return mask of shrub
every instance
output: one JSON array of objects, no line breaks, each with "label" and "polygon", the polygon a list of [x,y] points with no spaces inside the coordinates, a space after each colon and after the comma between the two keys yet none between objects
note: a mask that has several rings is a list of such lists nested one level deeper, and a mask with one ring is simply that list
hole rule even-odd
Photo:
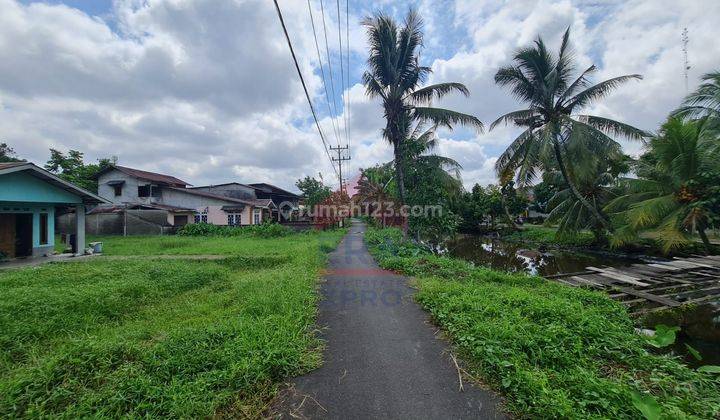
[{"label": "shrub", "polygon": [[646,340],[634,332],[634,324],[623,306],[602,293],[563,285],[523,274],[506,273],[475,266],[466,261],[430,254],[418,247],[412,256],[412,243],[403,239],[399,231],[370,229],[366,236],[370,250],[382,267],[417,277],[417,300],[448,334],[468,364],[470,372],[507,396],[507,408],[522,418],[642,418],[636,403],[638,394],[645,403],[657,407],[663,418],[716,418],[720,412],[720,383],[711,374],[692,370],[675,357],[648,353]]},{"label": "shrub", "polygon": [[223,226],[204,223],[187,224],[179,229],[177,234],[183,236],[220,236],[224,237],[243,236],[248,236],[266,238],[282,237],[292,233],[291,229],[276,223],[265,223],[257,225],[252,225],[239,227],[233,226]]}]

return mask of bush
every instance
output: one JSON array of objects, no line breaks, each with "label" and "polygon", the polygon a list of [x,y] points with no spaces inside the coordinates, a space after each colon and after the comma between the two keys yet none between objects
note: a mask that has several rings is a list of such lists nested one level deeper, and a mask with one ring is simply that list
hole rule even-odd
[{"label": "bush", "polygon": [[370,229],[366,236],[370,250],[383,268],[418,277],[416,299],[448,334],[468,364],[471,373],[507,396],[507,407],[521,418],[641,418],[636,396],[640,394],[644,403],[658,407],[663,418],[716,418],[720,412],[720,383],[712,375],[690,369],[676,357],[655,355],[647,351],[646,341],[634,331],[634,324],[623,306],[602,293],[563,285],[523,274],[506,273],[475,266],[467,261],[429,254],[418,247],[413,255],[411,242],[403,240],[399,231]]},{"label": "bush", "polygon": [[258,225],[252,225],[239,227],[233,226],[223,226],[204,223],[196,223],[194,224],[188,224],[179,229],[177,234],[183,236],[220,236],[225,237],[244,236],[248,236],[266,238],[282,237],[292,233],[291,229],[276,223],[265,223]]}]

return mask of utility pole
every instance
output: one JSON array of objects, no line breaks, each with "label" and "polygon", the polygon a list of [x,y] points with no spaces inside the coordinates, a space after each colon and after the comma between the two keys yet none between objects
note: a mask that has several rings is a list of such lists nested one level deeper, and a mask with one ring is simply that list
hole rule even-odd
[{"label": "utility pole", "polygon": [[333,157],[331,158],[333,162],[338,162],[339,169],[340,187],[341,194],[344,190],[344,179],[342,173],[342,166],[343,162],[351,160],[351,156],[342,156],[342,150],[349,150],[349,146],[347,145],[343,147],[338,146],[336,147],[329,146],[330,150],[337,152],[337,158]]},{"label": "utility pole", "polygon": [[686,26],[682,32],[682,45],[683,45],[682,49],[684,56],[684,78],[686,93],[688,92],[688,72],[691,67],[688,60],[688,45],[689,41],[688,30]]}]

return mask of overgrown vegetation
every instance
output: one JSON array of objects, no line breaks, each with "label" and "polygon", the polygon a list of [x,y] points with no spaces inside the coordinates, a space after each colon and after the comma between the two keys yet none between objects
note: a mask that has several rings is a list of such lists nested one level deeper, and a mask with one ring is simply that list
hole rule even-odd
[{"label": "overgrown vegetation", "polygon": [[634,332],[633,323],[622,306],[599,292],[567,287],[535,277],[499,272],[474,266],[468,262],[432,255],[404,239],[397,229],[370,229],[365,236],[371,251],[382,267],[417,277],[418,300],[448,334],[469,365],[470,372],[507,396],[507,406],[516,416],[532,418],[636,418],[657,414],[663,418],[716,418],[720,413],[720,383],[715,375],[690,369],[674,357],[654,355],[647,351],[647,341]]},{"label": "overgrown vegetation", "polygon": [[293,232],[290,228],[276,223],[266,223],[255,225],[251,225],[239,227],[233,226],[216,225],[207,223],[193,223],[184,226],[176,233],[181,236],[217,236],[228,237],[245,236],[265,238],[270,238],[286,236]]},{"label": "overgrown vegetation", "polygon": [[[0,417],[147,417],[206,418],[214,416],[256,417],[278,382],[318,366],[320,358],[313,329],[317,296],[315,284],[326,252],[336,247],[343,231],[303,233],[302,239],[295,237],[265,239],[234,237],[104,237],[106,255],[128,255],[127,259],[111,260],[101,257],[85,262],[55,264],[0,272]],[[217,260],[170,260],[137,257],[160,254],[223,254],[228,257]]]}]

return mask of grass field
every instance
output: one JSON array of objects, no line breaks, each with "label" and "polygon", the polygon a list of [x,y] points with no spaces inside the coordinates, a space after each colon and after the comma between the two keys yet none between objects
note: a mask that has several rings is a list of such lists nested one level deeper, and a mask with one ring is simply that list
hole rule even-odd
[{"label": "grass field", "polygon": [[720,412],[720,382],[718,375],[700,372],[686,366],[678,357],[654,355],[643,337],[635,333],[633,323],[622,306],[599,292],[568,287],[539,278],[501,272],[475,266],[465,261],[422,253],[413,244],[403,240],[400,231],[370,229],[365,237],[371,251],[382,267],[413,276],[419,291],[415,297],[450,337],[474,376],[505,395],[508,409],[519,418],[643,418],[643,411],[649,419],[719,418]]},{"label": "grass field", "polygon": [[[104,241],[106,255],[127,255],[129,259],[113,260],[98,257],[87,262],[65,263],[0,272],[0,417],[163,417],[256,416],[271,395],[279,381],[317,367],[321,358],[313,331],[318,273],[325,261],[325,253],[335,248],[343,232],[337,232],[297,234],[275,239],[180,237],[115,237],[91,238]],[[228,258],[207,261],[135,259],[133,255],[167,255],[220,254]]]}]

